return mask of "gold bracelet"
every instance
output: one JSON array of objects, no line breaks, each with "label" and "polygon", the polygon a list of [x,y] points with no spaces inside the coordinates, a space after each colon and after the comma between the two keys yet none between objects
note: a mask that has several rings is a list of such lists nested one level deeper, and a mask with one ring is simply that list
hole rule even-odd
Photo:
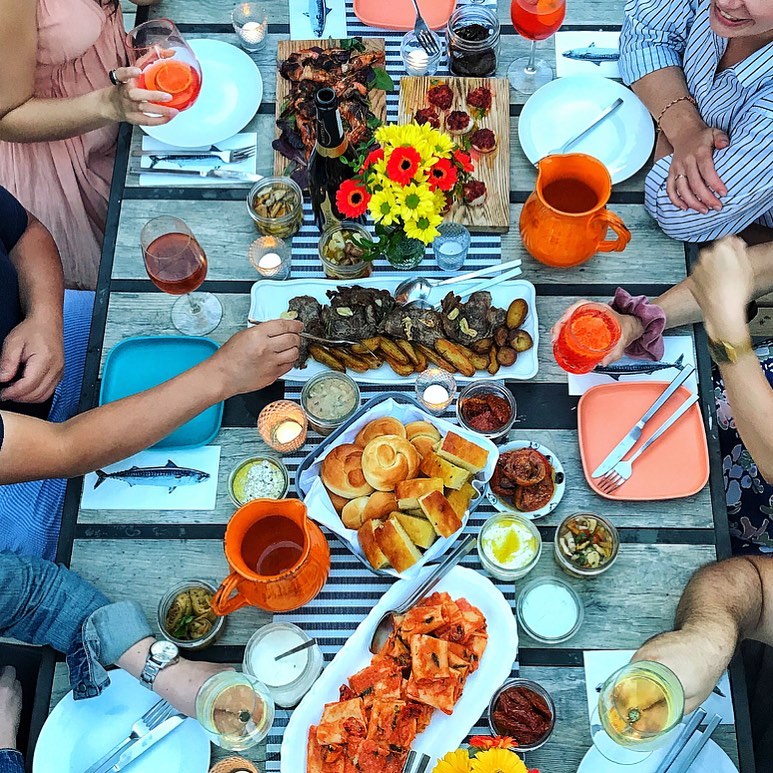
[{"label": "gold bracelet", "polygon": [[661,121],[667,111],[675,105],[683,101],[688,101],[698,110],[698,106],[696,100],[690,94],[685,96],[682,96],[671,101],[662,109],[656,121],[656,125],[659,132],[661,129]]}]

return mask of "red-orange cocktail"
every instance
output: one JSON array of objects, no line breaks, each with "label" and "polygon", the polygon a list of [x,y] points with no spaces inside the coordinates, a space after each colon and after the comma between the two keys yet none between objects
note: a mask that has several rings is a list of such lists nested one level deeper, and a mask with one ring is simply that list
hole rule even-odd
[{"label": "red-orange cocktail", "polygon": [[620,326],[611,310],[602,304],[588,303],[578,307],[561,327],[553,349],[556,361],[565,371],[576,374],[588,373],[596,367],[614,348],[620,340],[621,332]]},{"label": "red-orange cocktail", "polygon": [[162,104],[181,111],[190,108],[197,98],[201,88],[201,76],[195,67],[183,61],[173,58],[166,58],[152,63],[144,69],[138,81],[139,88],[155,91],[166,92],[172,96],[171,100]]}]

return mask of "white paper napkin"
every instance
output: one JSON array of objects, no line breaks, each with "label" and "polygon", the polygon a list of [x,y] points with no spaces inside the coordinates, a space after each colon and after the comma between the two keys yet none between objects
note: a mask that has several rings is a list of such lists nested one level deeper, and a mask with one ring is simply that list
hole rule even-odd
[{"label": "white paper napkin", "polygon": [[[256,173],[256,154],[240,163],[224,164],[219,158],[197,159],[193,158],[170,161],[161,161],[155,164],[155,169],[186,169],[205,170],[218,167],[225,169],[250,173]],[[143,187],[192,186],[234,185],[233,181],[219,179],[212,177],[203,178],[190,175],[139,174],[139,185]],[[216,144],[218,150],[234,150],[246,147],[255,147],[257,143],[257,133],[250,132],[237,134]],[[181,149],[161,142],[145,134],[142,140],[142,149],[156,151],[163,153],[173,153]],[[149,168],[153,165],[151,157],[144,156],[140,158],[142,168]],[[210,151],[208,146],[197,148],[186,148],[185,150],[199,150],[203,152]]]},{"label": "white paper napkin", "polygon": [[[589,718],[593,715],[598,706],[598,694],[597,687],[605,682],[608,677],[628,663],[634,654],[635,650],[587,650],[583,654],[585,668],[586,690]],[[735,721],[728,675],[725,672],[719,682],[718,687],[726,697],[722,697],[713,693],[706,700],[702,705],[709,718],[715,714],[722,716],[721,724],[732,725]]]}]

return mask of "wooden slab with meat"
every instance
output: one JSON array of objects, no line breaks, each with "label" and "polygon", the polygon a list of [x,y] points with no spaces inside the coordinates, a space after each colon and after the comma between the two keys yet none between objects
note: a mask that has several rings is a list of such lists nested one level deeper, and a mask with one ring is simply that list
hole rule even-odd
[{"label": "wooden slab with meat", "polygon": [[[510,226],[510,147],[509,82],[505,79],[437,77],[403,77],[400,82],[399,114],[398,123],[403,124],[411,122],[419,111],[430,109],[437,117],[441,128],[453,134],[454,114],[458,111],[469,114],[471,119],[469,131],[453,137],[460,145],[473,141],[471,153],[475,167],[473,177],[485,184],[487,195],[482,204],[474,206],[459,202],[454,204],[445,219],[463,224],[473,231],[506,233]],[[427,97],[429,90],[440,85],[448,85],[453,96],[450,106],[434,107]],[[473,147],[476,130],[491,130],[497,143],[493,151],[480,152]],[[468,95],[477,90],[489,90],[491,97],[490,109],[481,111],[468,104]]]}]

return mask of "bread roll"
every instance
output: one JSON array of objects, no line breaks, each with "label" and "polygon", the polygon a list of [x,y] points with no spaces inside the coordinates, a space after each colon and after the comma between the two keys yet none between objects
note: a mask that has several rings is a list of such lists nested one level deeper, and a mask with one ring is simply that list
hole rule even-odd
[{"label": "bread roll", "polygon": [[419,508],[418,498],[432,491],[439,491],[442,493],[444,488],[442,479],[436,478],[419,478],[411,479],[398,483],[395,488],[395,495],[397,499],[399,510],[405,511]]},{"label": "bread roll", "polygon": [[394,569],[399,572],[405,571],[421,559],[422,555],[398,520],[394,513],[378,530],[375,534],[376,542]]},{"label": "bread roll", "polygon": [[325,487],[328,494],[331,500],[332,505],[338,514],[341,515],[344,507],[350,500],[346,498],[339,496],[326,487]]},{"label": "bread roll", "polygon": [[343,523],[348,529],[358,530],[364,521],[363,512],[368,502],[369,496],[362,496],[348,501],[341,511],[341,518]]},{"label": "bread roll", "polygon": [[373,568],[378,570],[388,566],[388,559],[382,551],[377,542],[376,537],[378,532],[382,527],[381,521],[371,520],[365,522],[358,531],[359,542],[365,556]]},{"label": "bread roll", "polygon": [[397,483],[415,477],[418,470],[421,459],[415,448],[403,437],[395,435],[384,435],[370,441],[362,452],[362,469],[367,483],[375,489],[381,491],[393,491]]},{"label": "bread roll", "polygon": [[439,492],[434,491],[419,498],[420,506],[426,517],[440,536],[449,537],[462,528],[462,521],[444,495]]},{"label": "bread roll", "polygon": [[422,436],[432,438],[436,441],[440,441],[441,437],[439,430],[434,425],[427,421],[422,421],[411,422],[405,426],[406,433],[406,437],[409,441],[413,441],[417,437]]},{"label": "bread roll", "polygon": [[385,519],[389,514],[397,509],[397,500],[394,493],[385,491],[376,491],[369,496],[366,505],[362,513],[362,518],[363,522],[373,519]]},{"label": "bread roll", "polygon": [[422,458],[434,452],[435,448],[439,441],[425,435],[419,435],[410,441]]},{"label": "bread roll", "polygon": [[440,457],[474,474],[483,470],[487,463],[489,454],[487,450],[453,432],[449,431],[441,443],[436,453]]},{"label": "bread roll", "polygon": [[433,544],[437,537],[435,530],[431,523],[426,519],[422,517],[418,517],[402,512],[397,512],[396,517],[412,541],[419,547],[426,550]]},{"label": "bread roll", "polygon": [[355,439],[354,444],[363,448],[372,440],[378,437],[389,435],[396,435],[403,438],[407,437],[405,427],[400,421],[393,417],[387,416],[373,420],[360,430]]},{"label": "bread roll", "polygon": [[362,463],[363,449],[351,444],[343,444],[332,449],[321,463],[321,477],[324,485],[336,495],[349,499],[367,495],[373,491],[373,487],[368,483],[363,474]]},{"label": "bread roll", "polygon": [[430,477],[442,477],[445,487],[457,490],[461,488],[470,478],[470,473],[466,470],[451,463],[441,458],[436,453],[432,453],[422,458],[420,469],[423,473]]}]

